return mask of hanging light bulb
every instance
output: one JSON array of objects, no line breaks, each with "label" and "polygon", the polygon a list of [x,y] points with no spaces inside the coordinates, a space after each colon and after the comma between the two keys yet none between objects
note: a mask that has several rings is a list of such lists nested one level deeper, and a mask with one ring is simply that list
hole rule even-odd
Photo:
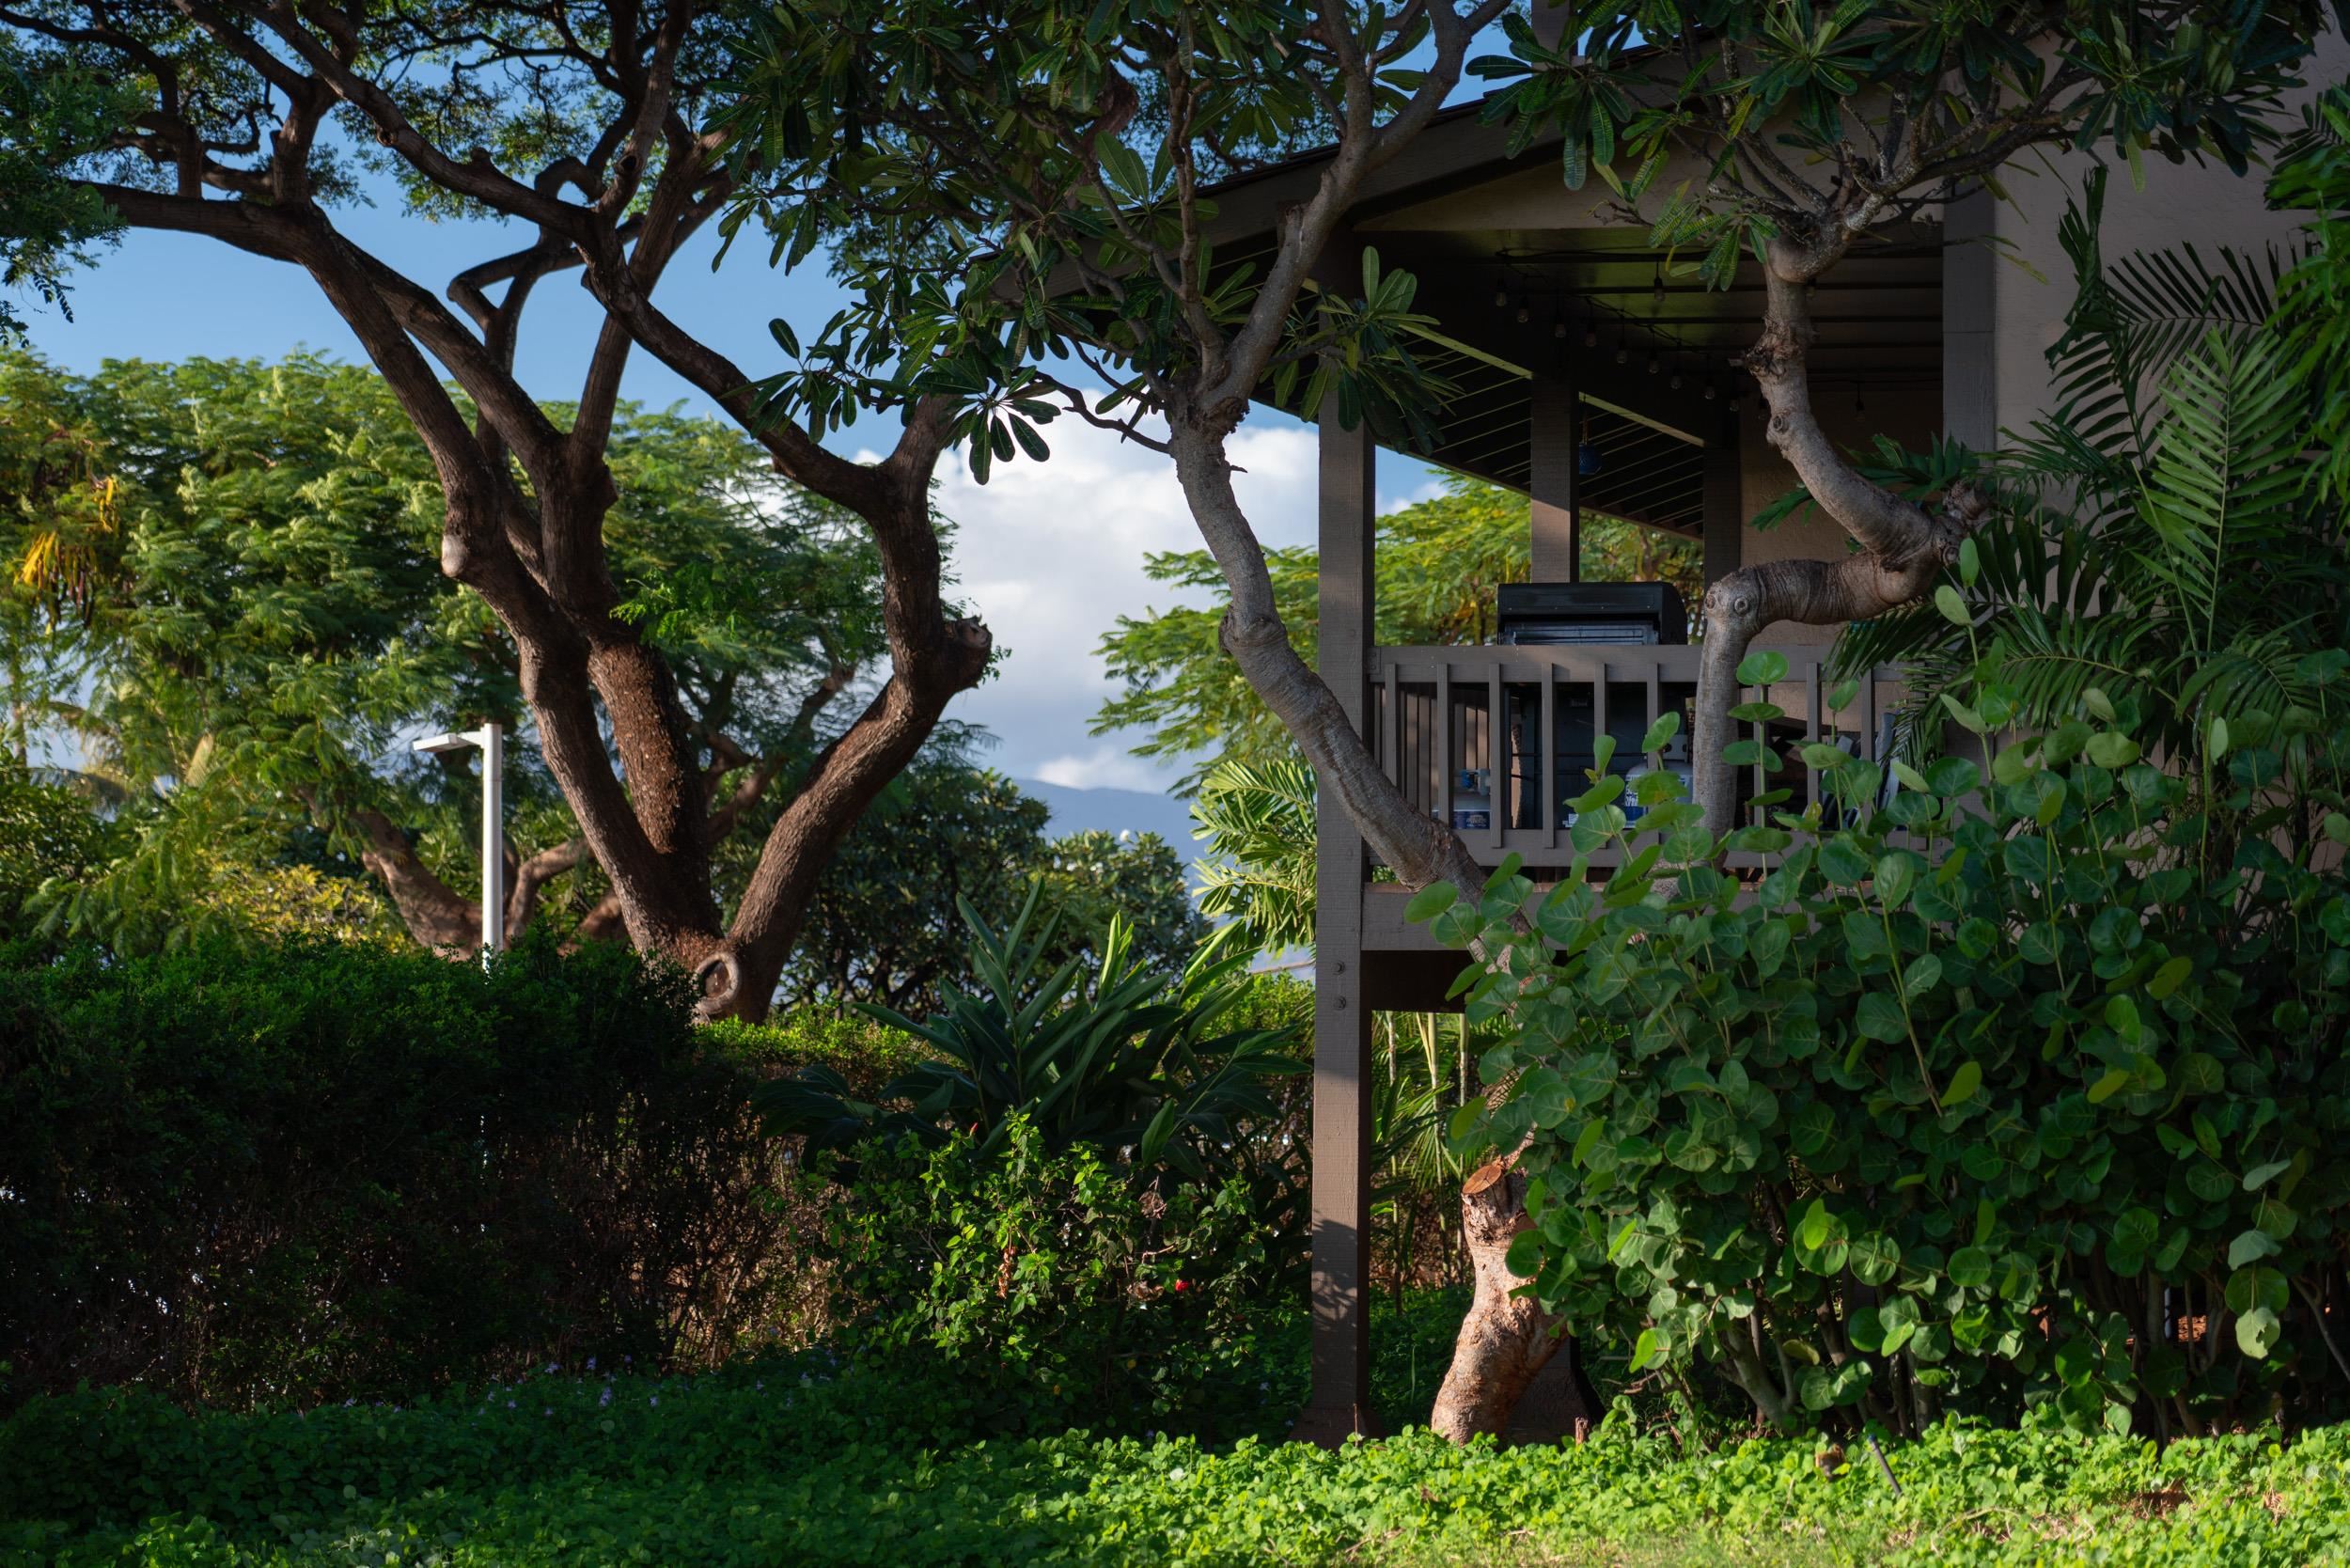
[{"label": "hanging light bulb", "polygon": [[1727,405],[1728,410],[1733,416],[1741,411],[1743,400],[1740,395],[1732,395],[1728,400]]},{"label": "hanging light bulb", "polygon": [[1667,298],[1666,286],[1661,274],[1661,263],[1653,272],[1653,299],[1660,311]]},{"label": "hanging light bulb", "polygon": [[1599,337],[1594,321],[1587,321],[1582,338],[1583,347],[1588,350],[1595,350],[1599,345]]},{"label": "hanging light bulb", "polygon": [[1681,368],[1676,362],[1669,379],[1668,387],[1673,390],[1680,390],[1684,385],[1684,378]]},{"label": "hanging light bulb", "polygon": [[1618,343],[1613,357],[1614,363],[1620,366],[1628,364],[1628,350],[1622,331],[1620,329]]},{"label": "hanging light bulb", "polygon": [[1645,369],[1648,374],[1653,375],[1659,373],[1662,368],[1662,362],[1653,351],[1646,363]]},{"label": "hanging light bulb", "polygon": [[1702,397],[1704,400],[1710,402],[1716,400],[1717,396],[1717,389],[1716,384],[1709,379],[1704,384],[1702,390]]},{"label": "hanging light bulb", "polygon": [[1584,424],[1580,440],[1576,451],[1576,468],[1578,477],[1587,478],[1598,475],[1604,467],[1603,456],[1598,447],[1590,438],[1588,418]]},{"label": "hanging light bulb", "polygon": [[1506,284],[1497,284],[1493,305],[1497,308],[1506,307],[1509,302],[1509,297]]},{"label": "hanging light bulb", "polygon": [[1522,296],[1515,312],[1515,321],[1522,325],[1530,321],[1530,308]]},{"label": "hanging light bulb", "polygon": [[1555,321],[1552,335],[1555,340],[1563,341],[1568,336],[1568,327],[1563,316]]}]

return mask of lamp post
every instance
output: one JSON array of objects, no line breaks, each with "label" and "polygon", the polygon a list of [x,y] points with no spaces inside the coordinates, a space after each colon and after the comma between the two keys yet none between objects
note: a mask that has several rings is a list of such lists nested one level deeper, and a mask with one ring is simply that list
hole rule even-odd
[{"label": "lamp post", "polygon": [[483,800],[480,842],[482,868],[481,893],[481,925],[484,963],[505,947],[502,822],[503,732],[500,725],[492,721],[478,729],[440,734],[415,743],[415,752],[446,755],[477,745],[483,753]]}]

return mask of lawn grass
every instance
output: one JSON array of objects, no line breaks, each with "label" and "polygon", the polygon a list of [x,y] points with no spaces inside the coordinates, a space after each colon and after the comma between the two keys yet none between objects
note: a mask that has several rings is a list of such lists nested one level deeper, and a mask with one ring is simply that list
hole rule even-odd
[{"label": "lawn grass", "polygon": [[[1089,1434],[956,1396],[935,1380],[837,1369],[822,1356],[752,1358],[696,1380],[571,1369],[409,1403],[196,1416],[132,1389],[32,1402],[0,1425],[0,1568],[109,1563],[257,1568],[525,1568],[611,1564],[1268,1564],[1532,1568],[1798,1568],[1851,1563],[2143,1564],[2207,1568],[2350,1561],[2350,1428],[2284,1443],[2251,1435],[2172,1445],[1947,1426],[1888,1453],[1900,1494],[1869,1459],[1824,1474],[1812,1441],[1747,1441],[1698,1451],[1619,1416],[1584,1447],[1457,1450],[1418,1427],[1334,1454],[1280,1440],[1302,1394],[1302,1347],[1277,1333],[1194,1437]],[[1389,1325],[1377,1374],[1398,1423],[1423,1413],[1443,1362],[1417,1339],[1439,1335],[1457,1306],[1437,1301]]]}]

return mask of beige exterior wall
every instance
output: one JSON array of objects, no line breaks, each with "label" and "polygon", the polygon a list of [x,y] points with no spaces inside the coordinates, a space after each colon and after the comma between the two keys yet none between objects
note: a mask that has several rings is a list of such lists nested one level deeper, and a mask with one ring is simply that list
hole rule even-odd
[{"label": "beige exterior wall", "polygon": [[[2010,200],[1993,208],[1993,230],[2004,243],[1990,268],[1993,404],[1998,430],[2022,431],[2045,411],[2048,395],[2045,352],[2058,337],[2073,296],[2071,269],[2057,238],[2059,222],[2092,164],[2087,153],[2054,159],[2052,170],[2031,163],[2017,165],[2002,177]],[[2212,262],[2222,246],[2257,254],[2264,245],[2287,246],[2297,231],[2299,219],[2264,207],[2265,173],[2257,167],[2241,179],[2217,163],[2173,165],[2151,156],[2144,162],[2144,189],[2134,186],[2127,166],[2117,164],[2108,180],[2103,228],[2104,252],[2109,258],[2191,242]],[[2315,85],[2338,82],[2350,75],[2350,42],[2329,32],[2302,73]],[[2283,112],[2288,125],[2296,125],[2307,92],[2290,102]],[[1952,320],[1952,331],[1969,323]]]}]

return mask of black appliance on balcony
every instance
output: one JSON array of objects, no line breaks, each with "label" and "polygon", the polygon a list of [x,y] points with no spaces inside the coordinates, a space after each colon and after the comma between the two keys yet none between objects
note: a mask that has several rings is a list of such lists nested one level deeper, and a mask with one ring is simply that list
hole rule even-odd
[{"label": "black appliance on balcony", "polygon": [[1524,646],[1599,645],[1686,645],[1688,621],[1685,609],[1676,589],[1667,583],[1580,583],[1505,584],[1498,587],[1496,609],[1497,640],[1502,644]]}]

